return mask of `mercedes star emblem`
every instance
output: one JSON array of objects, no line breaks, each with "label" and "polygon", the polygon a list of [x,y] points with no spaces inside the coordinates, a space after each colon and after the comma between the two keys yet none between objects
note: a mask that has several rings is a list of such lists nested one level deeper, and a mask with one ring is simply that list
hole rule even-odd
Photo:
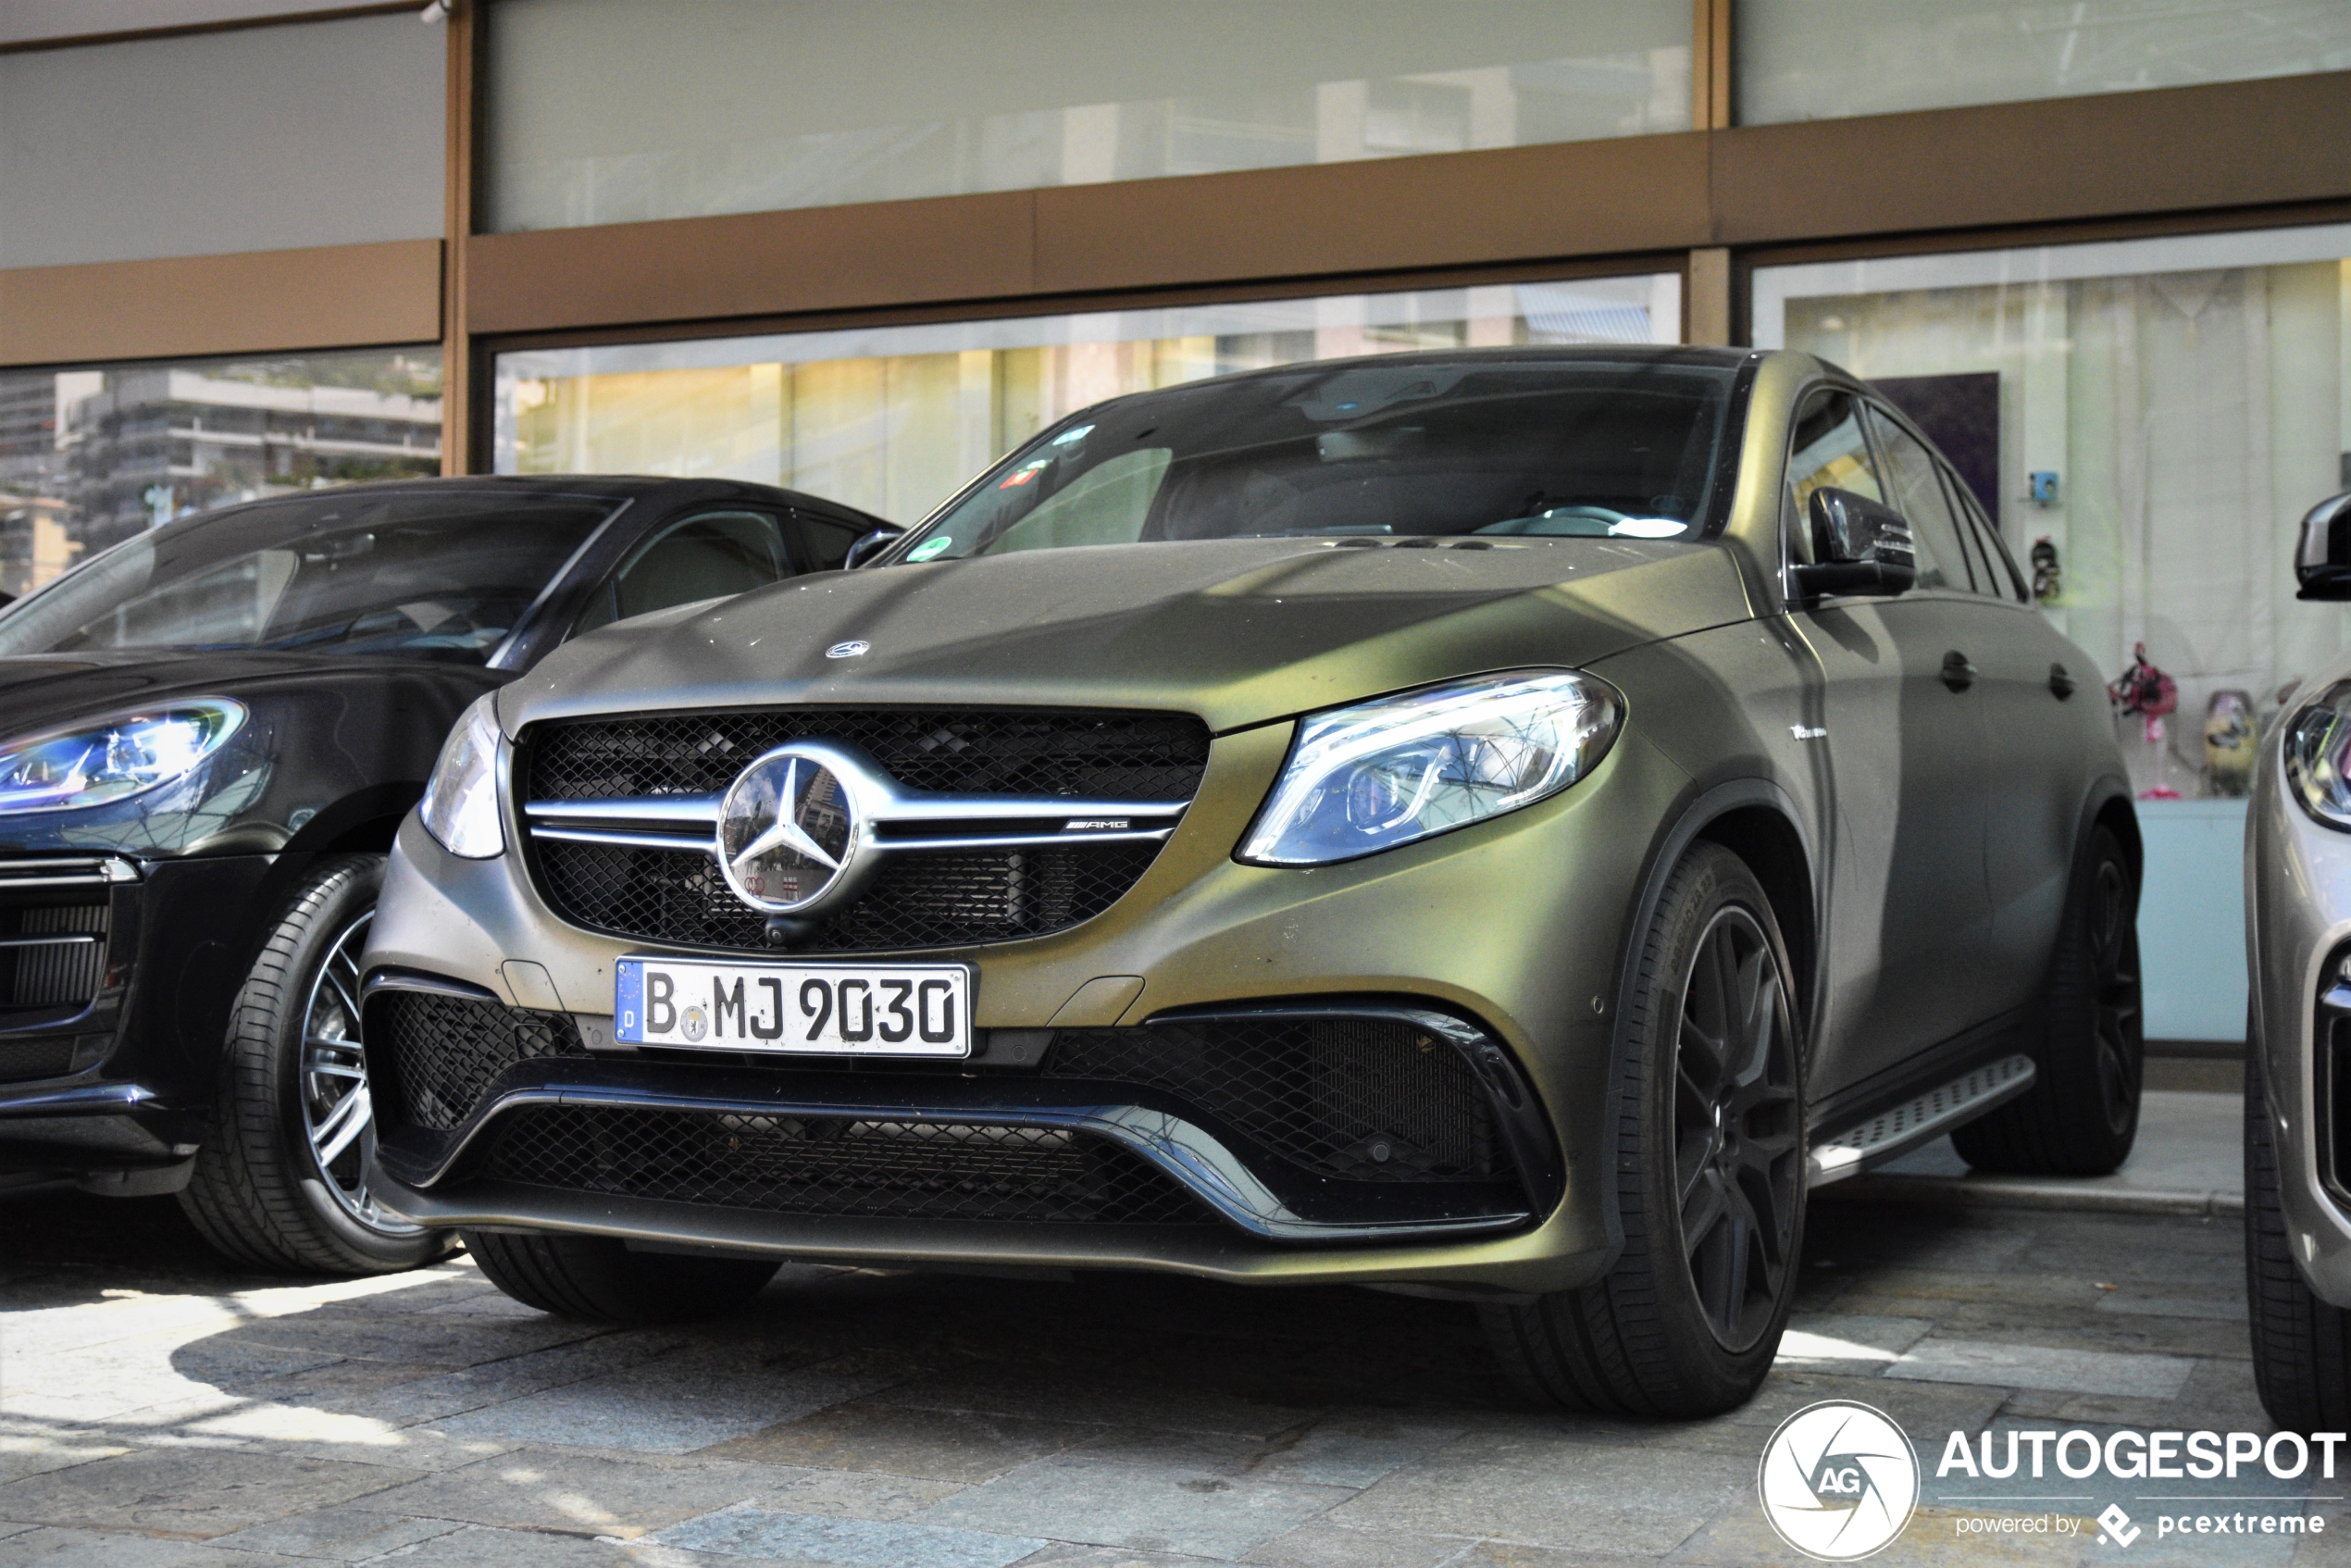
[{"label": "mercedes star emblem", "polygon": [[853,796],[828,765],[828,749],[789,744],[762,755],[739,776],[722,799],[717,821],[717,857],[727,883],[746,904],[772,914],[797,914],[815,906],[844,879],[854,856],[858,812]]}]

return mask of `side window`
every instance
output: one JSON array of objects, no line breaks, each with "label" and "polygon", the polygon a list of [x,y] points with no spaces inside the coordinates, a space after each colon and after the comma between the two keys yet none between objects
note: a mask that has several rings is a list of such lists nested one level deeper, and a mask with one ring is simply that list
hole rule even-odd
[{"label": "side window", "polygon": [[1959,525],[1944,492],[1935,459],[1925,446],[1874,407],[1871,415],[1887,481],[1887,502],[1910,523],[1917,549],[1918,589],[1945,588],[1966,591],[1973,590]]},{"label": "side window", "polygon": [[576,635],[630,616],[696,601],[736,594],[780,580],[791,573],[777,520],[767,515],[749,512],[715,512],[692,516],[667,525],[639,544],[597,591],[573,628]]},{"label": "side window", "polygon": [[870,530],[834,517],[807,511],[794,511],[790,520],[797,554],[808,571],[840,570],[853,543]]},{"label": "side window", "polygon": [[1822,488],[1841,489],[1881,502],[1885,497],[1863,428],[1859,402],[1848,393],[1832,391],[1816,392],[1806,401],[1795,423],[1784,499],[1784,526],[1790,547],[1800,561],[1811,557],[1807,509],[1811,493]]},{"label": "side window", "polygon": [[1943,474],[1958,512],[1984,565],[1980,580],[1989,585],[1984,591],[1996,597],[2029,604],[2031,596],[2023,576],[2008,552],[1996,527],[1990,522],[1979,502],[1955,473],[1946,467]]}]

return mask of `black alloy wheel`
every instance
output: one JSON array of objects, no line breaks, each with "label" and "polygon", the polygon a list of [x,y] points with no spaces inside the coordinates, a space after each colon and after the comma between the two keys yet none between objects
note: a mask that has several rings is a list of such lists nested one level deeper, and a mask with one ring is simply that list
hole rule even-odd
[{"label": "black alloy wheel", "polygon": [[1748,911],[1733,904],[1720,910],[1701,938],[1683,1000],[1674,1096],[1674,1158],[1682,1244],[1698,1298],[1718,1341],[1734,1351],[1751,1348],[1767,1329],[1790,1270],[1802,1194],[1793,1031],[1770,940]]},{"label": "black alloy wheel", "polygon": [[1592,1286],[1480,1310],[1499,1360],[1523,1392],[1571,1409],[1629,1416],[1688,1418],[1718,1414],[1747,1402],[1769,1373],[1797,1287],[1806,1191],[1803,1040],[1794,999],[1797,983],[1766,890],[1747,865],[1724,846],[1699,841],[1673,867],[1640,941],[1632,983],[1618,1003],[1623,1053],[1617,1072],[1613,1179],[1624,1245],[1612,1272]]},{"label": "black alloy wheel", "polygon": [[241,1264],[267,1270],[361,1276],[412,1268],[447,1254],[454,1234],[417,1226],[383,1208],[367,1184],[365,1158],[375,1138],[357,999],[358,964],[381,885],[385,857],[367,853],[326,860],[305,879],[270,931],[231,1006],[209,1126],[180,1203],[196,1228],[218,1251]]},{"label": "black alloy wheel", "polygon": [[2142,984],[2136,933],[2137,888],[2128,857],[2117,834],[2101,825],[2094,828],[2060,923],[2041,1008],[2035,1080],[2023,1094],[1952,1133],[1957,1151],[1976,1168],[2010,1173],[2087,1176],[2110,1173],[2127,1158],[2135,1141],[2144,1069]]}]

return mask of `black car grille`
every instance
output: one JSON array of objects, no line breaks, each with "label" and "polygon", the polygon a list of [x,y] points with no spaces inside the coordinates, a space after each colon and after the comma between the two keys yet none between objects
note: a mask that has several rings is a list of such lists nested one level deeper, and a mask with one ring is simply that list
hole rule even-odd
[{"label": "black car grille", "polygon": [[857,746],[907,788],[941,792],[1065,795],[1144,801],[1187,801],[1195,792],[1205,766],[1210,739],[1205,725],[1192,716],[1051,710],[999,711],[780,708],[670,716],[557,721],[531,728],[517,773],[525,800],[583,799],[720,792],[756,757],[792,740],[819,739]]},{"label": "black car grille", "polygon": [[1215,1224],[1214,1214],[1140,1159],[1102,1139],[1045,1128],[562,1106],[529,1106],[503,1116],[479,1174],[516,1182],[582,1191],[806,1216],[1026,1223]]},{"label": "black car grille", "polygon": [[[891,856],[864,896],[797,946],[806,952],[875,951],[967,945],[1051,934],[1101,914],[1131,888],[1156,856],[1157,843],[1127,842],[968,852],[903,853]],[[743,904],[728,888],[713,855],[544,840],[536,848],[544,892],[556,914],[578,925],[622,936],[693,946],[758,949],[764,947],[766,915]]]},{"label": "black car grille", "polygon": [[0,1083],[18,1082],[62,1076],[70,1071],[77,1040],[73,1037],[46,1036],[26,1039],[0,1041]]},{"label": "black car grille", "polygon": [[[524,800],[574,800],[721,793],[755,757],[793,739],[822,739],[858,746],[907,788],[954,793],[1063,795],[1091,800],[1189,801],[1205,769],[1210,735],[1192,716],[1047,710],[1016,711],[775,709],[670,717],[567,721],[534,727],[525,739],[517,773]],[[811,952],[889,951],[971,945],[1049,935],[1101,915],[1138,882],[1157,854],[1157,843],[1127,841],[894,854],[862,898],[794,945]],[[537,881],[552,910],[572,924],[622,937],[694,947],[763,949],[767,917],[735,898],[709,853],[538,838],[533,844]]]},{"label": "black car grille", "polygon": [[494,1002],[412,990],[386,989],[368,999],[364,1031],[378,1095],[391,1100],[413,1125],[445,1133],[462,1124],[504,1069],[528,1059],[588,1054],[568,1014],[527,1011]]},{"label": "black car grille", "polygon": [[0,879],[0,1010],[85,1005],[95,997],[103,982],[109,929],[109,904],[103,891],[9,886]]},{"label": "black car grille", "polygon": [[1486,1094],[1459,1052],[1449,1043],[1402,1021],[1348,1019],[1214,1021],[1116,1029],[1056,1031],[1043,1066],[1046,1076],[1146,1086],[1181,1101],[1202,1124],[1238,1134],[1272,1154],[1320,1176],[1360,1181],[1491,1180],[1511,1172]]}]

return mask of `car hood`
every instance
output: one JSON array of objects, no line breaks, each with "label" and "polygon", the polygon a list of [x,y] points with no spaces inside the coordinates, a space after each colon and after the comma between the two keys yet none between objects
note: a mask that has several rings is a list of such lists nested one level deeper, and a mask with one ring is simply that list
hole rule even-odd
[{"label": "car hood", "polygon": [[129,650],[0,657],[0,740],[172,699],[205,695],[233,695],[252,688],[310,678],[321,673],[353,671],[358,661],[343,656],[244,651],[191,652]]},{"label": "car hood", "polygon": [[580,640],[507,689],[499,709],[509,734],[536,720],[588,714],[773,704],[1075,705],[1196,712],[1219,732],[1467,673],[1518,666],[1585,665],[1631,646],[1748,616],[1749,602],[1730,552],[1712,545],[1594,540],[1514,541],[1488,549],[1336,546],[1328,541],[1242,540],[1067,549],[815,575],[736,598],[641,617]]}]

